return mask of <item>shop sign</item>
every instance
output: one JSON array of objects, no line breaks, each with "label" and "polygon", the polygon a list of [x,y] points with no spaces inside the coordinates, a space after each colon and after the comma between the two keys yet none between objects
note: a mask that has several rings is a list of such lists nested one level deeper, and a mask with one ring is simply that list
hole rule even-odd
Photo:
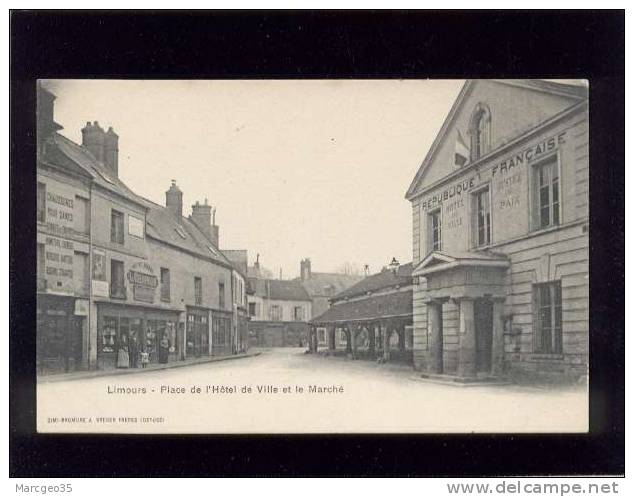
[{"label": "shop sign", "polygon": [[155,290],[158,285],[158,279],[154,274],[152,266],[145,262],[139,262],[134,264],[127,274],[127,278],[133,289],[133,296],[134,300],[152,303],[154,299]]},{"label": "shop sign", "polygon": [[93,296],[102,297],[109,297],[109,285],[107,281],[92,280],[92,292]]},{"label": "shop sign", "polygon": [[94,249],[92,256],[92,274],[93,280],[106,281],[106,256],[105,251]]},{"label": "shop sign", "polygon": [[87,316],[88,314],[88,307],[89,303],[88,300],[82,299],[78,299],[76,300],[75,301],[75,309],[74,314],[77,316]]},{"label": "shop sign", "polygon": [[73,293],[73,267],[74,245],[72,241],[52,236],[46,236],[45,241],[45,277],[48,283],[48,287],[56,292],[67,293]]}]

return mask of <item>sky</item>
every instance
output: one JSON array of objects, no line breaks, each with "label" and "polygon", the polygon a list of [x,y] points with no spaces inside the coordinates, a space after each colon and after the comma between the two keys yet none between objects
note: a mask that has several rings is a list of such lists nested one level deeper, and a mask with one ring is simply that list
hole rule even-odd
[{"label": "sky", "polygon": [[183,192],[184,215],[190,215],[192,203],[206,199],[217,208],[216,221],[220,228],[220,249],[248,249],[250,265],[259,253],[261,264],[286,279],[299,276],[300,259],[310,257],[313,271],[336,272],[345,262],[361,268],[368,263],[371,273],[377,272],[395,256],[402,264],[412,260],[412,209],[404,195],[461,88],[462,80],[246,80],[184,81],[100,80],[51,80],[44,83],[56,95],[55,120],[65,128],[60,133],[81,144],[81,128],[96,119],[105,130],[111,125],[119,136],[119,177],[135,192],[163,206],[170,181],[174,178]]}]

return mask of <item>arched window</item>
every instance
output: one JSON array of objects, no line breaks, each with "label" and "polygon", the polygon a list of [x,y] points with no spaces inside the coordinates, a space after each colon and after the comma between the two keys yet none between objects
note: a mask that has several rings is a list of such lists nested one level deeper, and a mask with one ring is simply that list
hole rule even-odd
[{"label": "arched window", "polygon": [[491,142],[491,117],[489,109],[485,104],[479,103],[476,107],[472,115],[470,127],[471,145],[470,153],[471,157],[471,162],[478,159],[490,150]]}]

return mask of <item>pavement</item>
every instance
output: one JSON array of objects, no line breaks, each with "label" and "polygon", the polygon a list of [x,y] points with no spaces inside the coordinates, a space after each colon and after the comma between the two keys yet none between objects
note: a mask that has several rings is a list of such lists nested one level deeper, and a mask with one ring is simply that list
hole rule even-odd
[{"label": "pavement", "polygon": [[[125,374],[78,378],[71,381],[39,382],[37,392],[38,432],[138,433],[509,433],[586,432],[588,425],[588,388],[515,385],[495,386],[481,385],[464,388],[412,380],[415,374],[409,366],[304,354],[304,348],[251,350],[251,356],[236,360],[204,362],[170,369],[137,370]],[[59,422],[70,417],[72,422]]]},{"label": "pavement", "polygon": [[216,362],[235,360],[258,356],[262,353],[257,350],[253,350],[246,353],[224,356],[207,356],[181,361],[158,364],[160,363],[149,364],[144,368],[120,368],[109,370],[100,370],[76,371],[67,373],[43,375],[38,377],[38,383],[49,383],[53,382],[78,380],[101,377],[105,376],[110,377],[130,374],[147,373],[154,371],[185,367]]}]

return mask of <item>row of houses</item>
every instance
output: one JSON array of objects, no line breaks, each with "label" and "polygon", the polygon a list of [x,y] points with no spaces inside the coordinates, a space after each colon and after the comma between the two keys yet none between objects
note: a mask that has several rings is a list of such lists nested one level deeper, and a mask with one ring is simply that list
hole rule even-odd
[{"label": "row of houses", "polygon": [[305,347],[308,343],[310,323],[313,316],[323,313],[329,306],[329,300],[337,294],[359,281],[361,276],[333,273],[313,272],[310,258],[305,258],[300,263],[300,277],[290,280],[278,280],[264,277],[258,257],[253,266],[248,269],[248,282],[249,286],[248,305],[250,345],[262,347]]},{"label": "row of houses", "polygon": [[79,369],[109,369],[117,367],[138,367],[140,362],[173,362],[211,355],[232,354],[245,351],[248,346],[247,326],[246,271],[219,250],[219,231],[212,208],[207,201],[195,203],[188,217],[183,210],[183,194],[174,180],[167,190],[165,205],[159,205],[134,193],[119,178],[118,137],[112,128],[105,130],[95,121],[82,128],[82,144],[75,143],[59,133],[62,127],[54,121],[54,94],[38,86],[37,147],[37,363],[39,372],[68,371]]},{"label": "row of houses", "polygon": [[332,298],[331,308],[311,319],[310,350],[332,352],[343,346],[350,356],[390,359],[390,337],[396,337],[400,355],[425,377],[450,377],[460,380],[497,377],[572,379],[587,376],[589,320],[589,169],[588,88],[584,82],[557,82],[541,80],[468,80],[464,85],[405,195],[412,208],[413,261],[391,273],[375,275]]}]

